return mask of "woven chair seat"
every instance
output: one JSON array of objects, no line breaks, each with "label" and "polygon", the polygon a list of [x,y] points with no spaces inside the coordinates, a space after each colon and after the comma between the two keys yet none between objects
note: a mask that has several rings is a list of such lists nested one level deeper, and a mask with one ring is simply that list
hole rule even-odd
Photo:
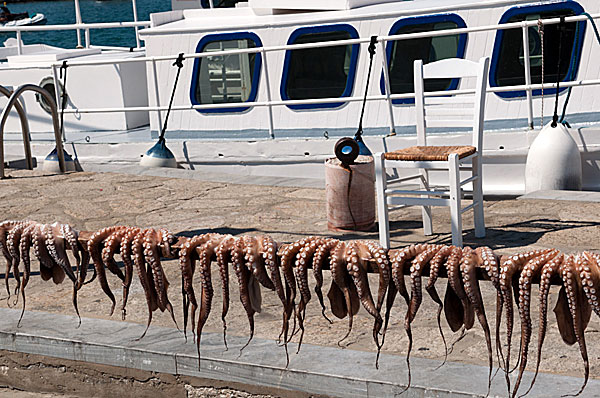
[{"label": "woven chair seat", "polygon": [[385,153],[385,159],[388,160],[415,161],[447,161],[450,154],[458,154],[459,158],[463,158],[475,153],[477,149],[473,146],[413,146],[407,148]]}]

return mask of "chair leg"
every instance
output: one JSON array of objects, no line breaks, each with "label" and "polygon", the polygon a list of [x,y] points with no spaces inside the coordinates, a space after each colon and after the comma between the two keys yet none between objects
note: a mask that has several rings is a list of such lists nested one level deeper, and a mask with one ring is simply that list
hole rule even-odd
[{"label": "chair leg", "polygon": [[[431,206],[422,206],[422,215],[423,223],[424,235],[429,236],[427,235],[432,235],[433,231],[432,230],[432,223]],[[427,170],[421,168],[420,172],[422,177],[420,181],[421,189],[425,190],[429,190],[429,175]],[[420,196],[425,198],[430,197],[427,195]]]},{"label": "chair leg", "polygon": [[459,247],[462,247],[462,226],[461,203],[460,171],[459,168],[459,159],[457,154],[452,154],[448,156],[449,168],[450,207],[451,219],[452,244]]},{"label": "chair leg", "polygon": [[375,180],[377,199],[379,234],[380,245],[386,249],[390,249],[389,219],[386,194],[385,195],[386,185],[386,178],[384,153],[378,153],[374,156],[375,174]]},{"label": "chair leg", "polygon": [[473,209],[475,232],[475,237],[480,238],[485,237],[485,232],[484,209],[483,205],[482,182],[482,171],[481,158],[477,156],[473,158],[472,165],[473,175],[477,175],[477,179],[473,183],[473,199],[474,205]]}]

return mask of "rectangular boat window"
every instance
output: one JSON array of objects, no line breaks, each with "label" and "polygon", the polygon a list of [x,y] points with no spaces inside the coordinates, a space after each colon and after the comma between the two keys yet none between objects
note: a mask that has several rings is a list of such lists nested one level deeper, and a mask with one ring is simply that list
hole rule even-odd
[{"label": "rectangular boat window", "polygon": [[[562,34],[562,42],[560,54],[559,49],[560,28],[558,24],[544,25],[544,83],[554,83],[558,81],[569,81],[575,78],[578,67],[585,28],[585,22],[570,22],[565,24]],[[522,28],[498,30],[496,38],[490,71],[490,86],[494,87],[501,86],[524,85],[525,81]],[[564,2],[544,5],[517,7],[508,10],[501,19],[500,23],[507,23],[558,17],[577,15],[584,11],[576,2]],[[542,70],[542,41],[537,27],[528,27],[530,68],[532,84],[541,84]],[[526,96],[525,90],[509,92],[496,93],[500,96],[506,98]],[[540,95],[542,90],[534,90],[533,95]],[[545,94],[552,94],[555,90],[546,90]],[[558,61],[560,57],[560,72],[558,68]]]},{"label": "rectangular boat window", "polygon": [[[194,105],[235,103],[251,102],[255,100],[257,92],[258,78],[260,71],[260,53],[239,53],[234,54],[209,56],[195,59],[191,90],[191,100]],[[211,35],[204,37],[197,47],[197,52],[209,53],[252,48],[262,45],[255,35],[249,33],[235,34]],[[205,109],[200,112],[240,112],[248,109],[248,107],[238,108],[232,108]]]},{"label": "rectangular boat window", "polygon": [[[353,85],[358,49],[358,45],[339,45],[333,46],[292,50],[286,51],[283,76],[281,86],[281,97],[285,100],[294,100],[347,97],[351,94]],[[287,44],[303,44],[352,39],[359,36],[351,25],[335,25],[304,28],[294,31]],[[289,107],[293,109],[326,108],[342,106],[343,102],[330,104],[291,105]]]},{"label": "rectangular boat window", "polygon": [[[396,94],[410,93],[414,92],[413,75],[414,60],[422,59],[425,64],[443,59],[456,57],[463,58],[466,41],[466,34],[453,34],[435,37],[428,37],[393,41],[388,43],[386,50],[387,54],[391,93]],[[461,28],[466,26],[464,22],[457,14],[444,14],[420,17],[406,18],[395,23],[390,30],[390,35],[415,33],[431,31]],[[425,83],[425,91],[442,91],[456,88],[458,84],[458,79],[427,79]],[[394,100],[393,104],[415,103],[411,100]],[[385,85],[382,75],[381,86],[381,92],[385,93]]]}]

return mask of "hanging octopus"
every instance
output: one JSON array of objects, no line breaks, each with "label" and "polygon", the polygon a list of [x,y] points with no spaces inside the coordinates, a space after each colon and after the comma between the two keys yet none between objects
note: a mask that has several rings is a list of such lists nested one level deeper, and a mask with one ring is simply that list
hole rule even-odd
[{"label": "hanging octopus", "polygon": [[195,265],[199,255],[196,250],[210,240],[222,237],[220,234],[208,233],[209,234],[197,235],[187,240],[183,245],[179,252],[179,258],[182,275],[183,312],[184,318],[184,334],[187,334],[187,328],[190,303],[192,307],[191,309],[192,329],[195,334],[195,313],[198,306],[193,284],[193,278],[195,271]]},{"label": "hanging octopus", "polygon": [[315,279],[315,285],[314,290],[322,309],[321,314],[329,323],[333,322],[326,316],[325,312],[326,308],[322,291],[323,281],[323,277],[322,270],[324,265],[330,263],[330,258],[332,250],[336,247],[339,241],[336,239],[330,238],[326,238],[318,247],[314,254],[312,266],[313,268],[313,275]]},{"label": "hanging octopus", "polygon": [[560,254],[558,250],[552,250],[544,254],[534,258],[528,261],[523,268],[520,274],[519,281],[519,303],[518,308],[521,321],[521,341],[520,346],[522,347],[519,362],[519,373],[513,389],[513,398],[516,396],[523,376],[528,359],[528,349],[532,333],[532,324],[530,312],[530,307],[531,303],[530,298],[532,280],[540,275],[544,266],[555,258]]},{"label": "hanging octopus", "polygon": [[[104,228],[94,233],[88,240],[88,251],[93,262],[96,275],[103,291],[108,296],[112,303],[110,311],[110,315],[113,314],[116,303],[114,296],[106,278],[105,267],[102,256],[102,251],[106,240],[116,232],[127,230],[129,228],[125,226],[115,226]],[[118,272],[112,271],[124,282],[125,277],[117,267]]]},{"label": "hanging octopus", "polygon": [[561,264],[558,271],[564,285],[560,288],[558,300],[554,311],[556,316],[560,334],[564,342],[570,345],[578,343],[584,364],[584,382],[582,386],[575,396],[581,394],[585,388],[589,377],[589,363],[584,332],[591,317],[592,308],[589,304],[585,297],[583,289],[582,278],[578,270],[582,267],[582,255],[569,255]]},{"label": "hanging octopus", "polygon": [[[500,354],[504,363],[503,365],[505,373],[505,377],[509,395],[511,394],[510,379],[509,380],[511,348],[513,325],[513,289],[516,296],[518,291],[518,280],[514,276],[522,271],[524,267],[529,261],[546,254],[552,250],[533,250],[528,252],[518,254],[511,256],[502,263],[500,270],[500,288],[504,305],[500,305],[498,318],[500,319],[504,307],[506,308],[507,347],[507,351],[505,359],[500,346]],[[499,331],[500,325],[498,321],[496,328],[496,335],[499,339]],[[524,348],[521,345],[520,351]]]},{"label": "hanging octopus", "polygon": [[[175,242],[175,237],[167,230],[146,229],[136,235],[131,244],[131,251],[133,255],[133,262],[139,277],[143,290],[144,290],[149,311],[146,329],[139,339],[143,338],[148,330],[152,320],[152,314],[158,308],[161,312],[168,311],[176,327],[178,327],[174,314],[172,306],[167,295],[167,290],[169,285],[160,261],[161,255],[171,255],[170,250],[170,245]],[[161,245],[163,251],[160,250]]]}]

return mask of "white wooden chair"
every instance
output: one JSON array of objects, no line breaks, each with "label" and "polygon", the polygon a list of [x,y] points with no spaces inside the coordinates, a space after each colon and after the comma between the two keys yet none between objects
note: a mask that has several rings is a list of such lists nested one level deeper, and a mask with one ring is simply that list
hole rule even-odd
[{"label": "white wooden chair", "polygon": [[[386,248],[390,247],[388,206],[401,207],[416,205],[423,206],[422,215],[425,235],[432,235],[431,206],[450,206],[451,219],[452,245],[462,246],[462,213],[472,209],[474,213],[475,237],[485,237],[485,231],[481,171],[481,155],[483,140],[483,128],[486,88],[489,64],[489,58],[485,57],[478,62],[454,58],[442,60],[424,65],[420,59],[414,62],[414,82],[417,137],[417,146],[375,155],[375,168],[380,244]],[[427,146],[426,129],[430,127],[454,128],[459,127],[472,128],[472,146]],[[456,92],[448,91],[436,96],[425,96],[423,78],[472,78],[466,82],[475,82],[475,95],[472,91],[467,94],[458,92],[469,89],[463,81]],[[429,179],[429,170],[448,170],[448,185],[441,188],[430,188]],[[386,168],[411,168],[419,170],[416,175],[387,180]],[[461,200],[463,196],[463,186],[472,182],[473,192],[473,203],[465,207],[461,207]],[[400,189],[392,189],[391,184],[406,182],[412,180],[419,180],[420,190]],[[470,176],[461,181],[461,171],[470,171]]]}]

